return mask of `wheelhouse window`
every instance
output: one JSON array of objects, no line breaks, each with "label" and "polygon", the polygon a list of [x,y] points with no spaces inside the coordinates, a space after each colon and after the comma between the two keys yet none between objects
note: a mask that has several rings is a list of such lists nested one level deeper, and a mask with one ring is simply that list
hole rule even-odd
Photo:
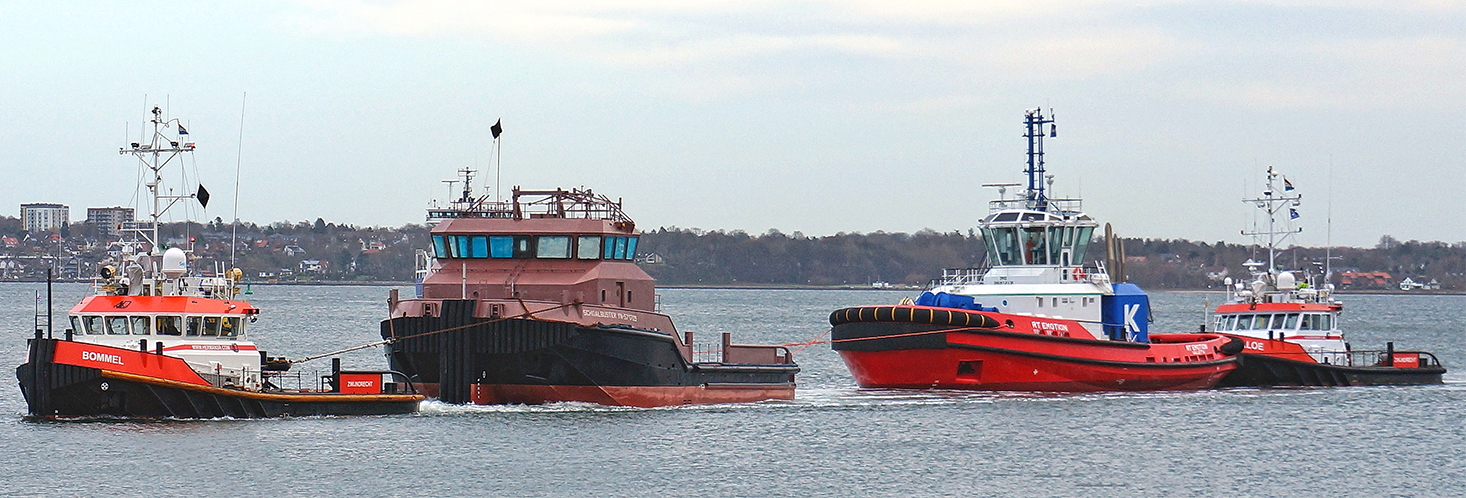
[{"label": "wheelhouse window", "polygon": [[514,238],[510,236],[489,236],[490,257],[495,258],[509,258],[513,257]]},{"label": "wheelhouse window", "polygon": [[221,318],[217,316],[205,316],[203,319],[204,326],[203,327],[203,336],[218,336]]},{"label": "wheelhouse window", "polygon": [[71,327],[75,334],[84,335],[87,333],[84,328],[80,317],[76,316],[70,316]]},{"label": "wheelhouse window", "polygon": [[221,321],[219,335],[221,337],[235,337],[239,335],[242,329],[241,319],[237,317],[226,317]]},{"label": "wheelhouse window", "polygon": [[1275,329],[1283,329],[1286,315],[1282,314],[1275,314],[1272,318],[1270,327],[1268,328]]},{"label": "wheelhouse window", "polygon": [[190,316],[185,318],[187,323],[186,334],[188,336],[198,336],[202,335],[203,325],[202,317],[194,316]]},{"label": "wheelhouse window", "polygon": [[177,336],[182,335],[183,330],[181,317],[175,316],[158,316],[156,319],[156,333],[160,335],[166,335]]},{"label": "wheelhouse window", "polygon": [[1299,320],[1299,314],[1295,313],[1291,313],[1287,315],[1287,318],[1283,328],[1286,330],[1294,330],[1297,328]]},{"label": "wheelhouse window", "polygon": [[479,235],[477,236],[472,236],[470,241],[471,257],[476,258],[488,258],[489,254],[487,238],[486,236]]},{"label": "wheelhouse window", "polygon": [[434,256],[438,258],[445,258],[449,257],[447,249],[444,235],[432,235],[433,246],[434,252]]},{"label": "wheelhouse window", "polygon": [[1254,315],[1242,315],[1238,317],[1238,318],[1235,330],[1250,330]]},{"label": "wheelhouse window", "polygon": [[469,245],[470,241],[469,242],[470,237],[466,235],[455,235],[450,237],[453,243],[453,250],[455,257],[462,258],[466,258],[471,257],[471,253]]},{"label": "wheelhouse window", "polygon": [[110,316],[106,318],[107,332],[108,335],[128,335],[129,333],[127,325],[127,317],[121,316]]},{"label": "wheelhouse window", "polygon": [[98,316],[82,316],[82,322],[85,328],[85,334],[92,335],[101,335],[105,334],[102,317]]},{"label": "wheelhouse window", "polygon": [[638,237],[627,237],[627,249],[625,259],[630,260],[635,260],[636,249],[638,241]]},{"label": "wheelhouse window", "polygon": [[[1022,247],[1017,237],[1017,230],[1013,228],[992,228],[984,230],[984,236],[989,242],[993,258],[993,264],[1000,265],[1021,264]],[[1017,213],[1008,213],[1015,217]]]},{"label": "wheelhouse window", "polygon": [[1040,228],[1023,229],[1023,238],[1025,263],[1030,264],[1046,264],[1047,262],[1044,257],[1045,252],[1045,246],[1044,229]]},{"label": "wheelhouse window", "polygon": [[135,316],[131,318],[131,326],[133,335],[149,335],[151,322],[150,317],[144,316]]},{"label": "wheelhouse window", "polygon": [[601,249],[601,236],[583,236],[577,237],[577,249],[576,253],[578,259],[592,260],[599,258]]},{"label": "wheelhouse window", "polygon": [[1255,317],[1251,327],[1252,330],[1263,330],[1267,329],[1269,318],[1270,315],[1267,315],[1258,315]]},{"label": "wheelhouse window", "polygon": [[570,236],[538,236],[536,243],[536,257],[546,259],[565,259],[570,257]]}]

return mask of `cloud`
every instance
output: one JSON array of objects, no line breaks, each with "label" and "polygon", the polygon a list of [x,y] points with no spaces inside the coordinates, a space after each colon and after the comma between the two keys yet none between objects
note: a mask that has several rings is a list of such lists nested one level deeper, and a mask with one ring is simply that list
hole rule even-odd
[{"label": "cloud", "polygon": [[[934,73],[930,86],[899,97],[896,107],[925,108],[952,98],[922,92],[951,92],[954,85],[932,81],[992,81],[997,74],[1009,87],[1100,78],[1167,87],[1156,90],[1180,98],[1255,106],[1318,107],[1373,99],[1381,105],[1397,105],[1406,100],[1445,98],[1461,104],[1466,98],[1453,76],[1463,71],[1463,34],[1442,19],[1460,18],[1462,6],[1436,1],[1389,3],[1362,1],[1282,0],[1219,2],[1085,0],[1036,4],[1017,0],[938,0],[919,2],[809,0],[804,2],[635,0],[612,3],[577,1],[547,3],[456,0],[303,0],[290,20],[305,31],[338,35],[468,39],[513,44],[611,68],[661,71],[704,98],[707,91],[757,93],[804,87],[816,79],[873,79],[915,70]],[[1344,29],[1368,19],[1392,19],[1357,29]],[[1393,75],[1429,75],[1401,85]]]}]

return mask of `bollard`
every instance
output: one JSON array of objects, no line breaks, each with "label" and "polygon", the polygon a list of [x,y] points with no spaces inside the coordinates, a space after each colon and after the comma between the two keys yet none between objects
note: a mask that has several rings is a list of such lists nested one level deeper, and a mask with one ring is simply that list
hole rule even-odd
[{"label": "bollard", "polygon": [[74,335],[74,329],[70,328],[66,328],[64,333],[64,337],[66,341],[73,341]]}]

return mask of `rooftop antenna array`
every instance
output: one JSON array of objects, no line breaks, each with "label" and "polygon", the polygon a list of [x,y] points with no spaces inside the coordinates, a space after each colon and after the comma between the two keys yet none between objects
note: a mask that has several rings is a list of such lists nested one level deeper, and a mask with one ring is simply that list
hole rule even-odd
[{"label": "rooftop antenna array", "polygon": [[[1243,231],[1241,235],[1248,235],[1256,237],[1266,236],[1268,251],[1268,274],[1276,273],[1276,264],[1275,260],[1277,244],[1288,237],[1301,232],[1302,227],[1283,229],[1278,228],[1278,213],[1288,207],[1290,219],[1296,217],[1296,210],[1292,209],[1301,204],[1301,194],[1288,195],[1287,192],[1293,190],[1292,186],[1286,179],[1282,179],[1282,185],[1277,185],[1281,176],[1271,165],[1267,171],[1267,184],[1262,197],[1243,200],[1255,205],[1268,213],[1267,230],[1262,232],[1256,228],[1251,232]],[[1282,187],[1283,191],[1279,192],[1278,187]]]}]

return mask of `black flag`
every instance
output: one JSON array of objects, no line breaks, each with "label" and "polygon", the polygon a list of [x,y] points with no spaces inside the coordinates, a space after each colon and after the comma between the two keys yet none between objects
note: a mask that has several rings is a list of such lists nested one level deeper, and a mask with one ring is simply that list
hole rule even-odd
[{"label": "black flag", "polygon": [[206,208],[210,197],[209,193],[202,184],[200,184],[197,191],[196,196],[202,207]]},{"label": "black flag", "polygon": [[491,132],[493,139],[498,139],[502,132],[501,120],[496,120],[495,124],[491,126]]}]

